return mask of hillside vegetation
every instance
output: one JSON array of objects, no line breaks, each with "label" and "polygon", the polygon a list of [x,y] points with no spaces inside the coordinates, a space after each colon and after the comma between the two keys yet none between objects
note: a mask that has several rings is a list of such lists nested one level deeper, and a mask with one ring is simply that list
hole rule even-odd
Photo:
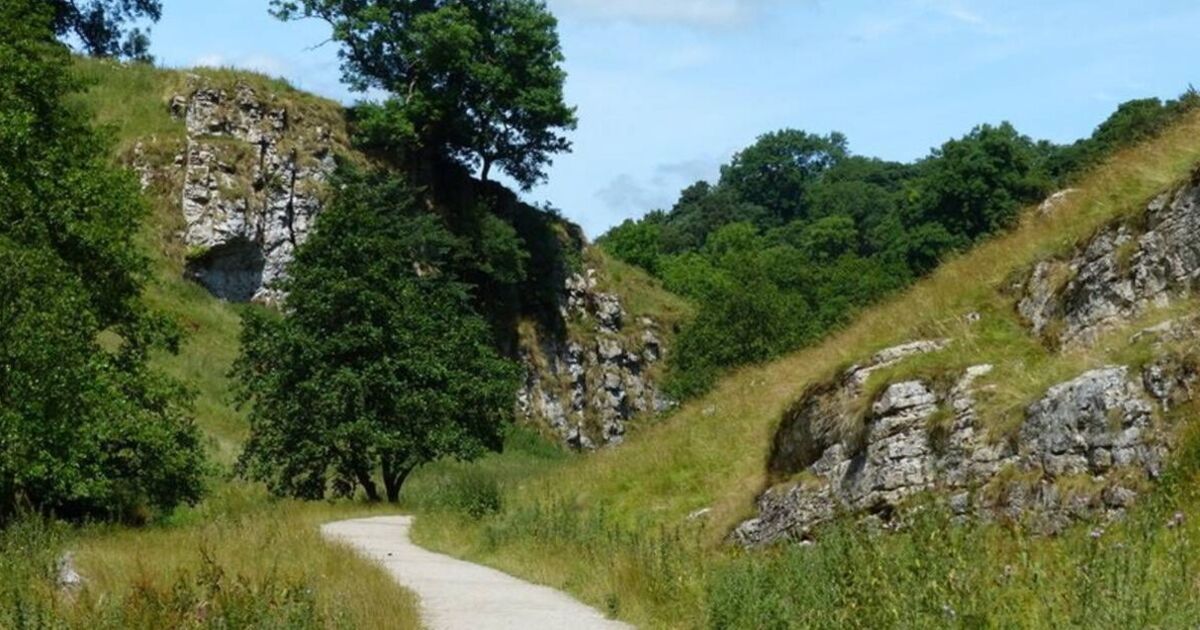
[{"label": "hillside vegetation", "polygon": [[[30,527],[6,533],[0,547],[44,550],[40,562],[0,565],[0,582],[8,588],[25,582],[47,590],[57,577],[58,554],[70,549],[88,585],[77,605],[37,597],[23,602],[31,619],[57,619],[81,626],[174,625],[202,606],[213,609],[213,619],[263,620],[294,616],[316,626],[415,627],[416,604],[382,573],[345,550],[321,544],[316,531],[321,522],[382,512],[354,502],[312,504],[274,501],[258,486],[229,477],[249,433],[245,410],[237,405],[231,371],[238,352],[243,312],[257,307],[224,302],[184,276],[189,254],[180,237],[183,227],[179,177],[151,177],[145,195],[151,211],[137,238],[150,258],[151,272],[145,288],[145,300],[180,325],[184,334],[178,353],[156,352],[151,362],[192,390],[194,417],[219,468],[208,479],[210,496],[195,508],[185,508],[147,528],[94,527],[81,530]],[[169,174],[188,143],[184,121],[171,116],[170,100],[199,84],[230,90],[243,84],[320,124],[334,126],[334,136],[345,136],[344,112],[339,104],[295,90],[284,82],[248,72],[217,69],[172,70],[77,57],[75,67],[87,89],[73,98],[111,136],[114,161]],[[690,307],[641,270],[610,259],[599,249],[588,249],[584,264],[597,270],[598,290],[620,295],[629,318],[653,317],[668,331],[688,317]],[[404,501],[412,509],[438,509],[447,505],[489,505],[490,497],[438,484],[439,471],[467,467],[445,462],[417,472]],[[511,435],[500,467],[509,478],[524,476],[547,460],[564,461],[575,458],[544,442],[537,427]],[[7,610],[0,606],[0,626],[8,622]],[[362,154],[351,154],[352,159],[365,164]]]},{"label": "hillside vegetation", "polygon": [[901,163],[852,154],[846,137],[837,132],[821,136],[790,128],[763,135],[733,157],[713,184],[703,180],[684,189],[670,211],[654,210],[637,220],[627,220],[598,239],[616,257],[641,267],[662,279],[666,287],[698,303],[698,316],[681,330],[668,385],[681,396],[703,392],[726,369],[767,360],[816,342],[853,319],[863,309],[912,284],[946,258],[1014,226],[1024,205],[1041,202],[1055,190],[1071,187],[1082,174],[1120,148],[1150,138],[1200,104],[1200,96],[1190,90],[1176,100],[1142,99],[1124,103],[1088,137],[1066,146],[1032,139],[1007,123],[977,126],[962,137],[951,139],[915,162]]},{"label": "hillside vegetation", "polygon": [[[981,414],[985,422],[1002,430],[1049,385],[1093,367],[1130,359],[1129,329],[1119,330],[1090,350],[1058,354],[1025,330],[1007,286],[1040,259],[1066,253],[1106,225],[1141,213],[1154,196],[1189,179],[1200,161],[1200,115],[1191,112],[1150,141],[1116,153],[1078,180],[1077,190],[1048,215],[1026,209],[1018,227],[948,261],[904,293],[868,311],[818,345],[763,366],[743,369],[718,383],[710,393],[686,404],[669,421],[638,433],[626,446],[582,460],[547,466],[542,474],[503,486],[496,513],[479,521],[447,515],[418,522],[420,540],[572,591],[631,620],[653,626],[787,627],[851,625],[1008,624],[1059,625],[1098,619],[1114,623],[1166,623],[1195,615],[1175,594],[1195,591],[1194,518],[1168,523],[1174,510],[1188,514],[1196,505],[1192,490],[1196,469],[1188,448],[1179,449],[1174,474],[1155,498],[1093,545],[1085,527],[1056,539],[1037,539],[996,526],[951,527],[937,520],[895,537],[862,537],[851,525],[835,526],[828,542],[746,556],[729,551],[723,540],[733,526],[751,515],[752,499],[769,484],[766,462],[772,435],[785,409],[810,385],[881,349],[916,339],[949,337],[950,349],[896,368],[898,372],[949,370],[984,361],[997,365]],[[1173,315],[1159,310],[1131,326],[1133,331]],[[1126,580],[1123,567],[1142,572],[1145,581]],[[965,323],[968,312],[982,315],[977,327]],[[1175,411],[1183,419],[1196,413],[1191,407]],[[689,519],[689,514],[711,507],[705,517]]]},{"label": "hillside vegetation", "polygon": [[[851,155],[845,136],[786,130],[762,136],[724,167],[719,183],[690,186],[674,209],[621,225],[589,250],[578,227],[488,178],[499,171],[526,189],[545,180],[554,157],[569,150],[577,112],[565,99],[565,61],[554,15],[542,1],[271,0],[275,18],[324,20],[342,56],[344,82],[381,98],[349,109],[258,75],[218,69],[180,71],[72,57],[63,36],[97,56],[145,58],[148,39],[130,21],[158,19],[158,0],[96,2],[87,20],[69,0],[12,0],[0,11],[0,295],[0,552],[0,627],[417,627],[418,603],[379,568],[320,538],[320,523],[402,509],[415,513],[417,542],[571,592],[609,615],[646,627],[1184,627],[1200,617],[1200,406],[1190,391],[1200,378],[1198,275],[1174,268],[1200,266],[1191,238],[1200,224],[1200,94],[1126,103],[1089,138],[1068,146],[1033,141],[1007,124],[980,126],[909,165]],[[1002,446],[1037,440],[1067,465],[1008,457],[971,491],[1004,493],[1023,482],[1112,510],[1071,512],[1052,529],[1036,527],[1032,502],[993,518],[943,499],[932,462],[938,436],[969,431]],[[908,466],[880,501],[853,503],[833,494],[857,483],[850,472],[821,473],[818,458],[849,470]],[[1071,307],[1144,271],[1156,285],[1077,317]],[[1086,370],[1113,365],[1104,389],[1059,405],[1049,393]],[[767,525],[775,496],[803,502],[823,492],[826,512]],[[918,339],[923,351],[853,370],[871,355]],[[1095,268],[1074,263],[1093,242],[1106,247]],[[1042,428],[1033,416],[1047,399],[1056,424]],[[659,393],[664,368],[681,405]],[[979,381],[962,411],[954,393]],[[1162,332],[1168,319],[1194,336]]]}]

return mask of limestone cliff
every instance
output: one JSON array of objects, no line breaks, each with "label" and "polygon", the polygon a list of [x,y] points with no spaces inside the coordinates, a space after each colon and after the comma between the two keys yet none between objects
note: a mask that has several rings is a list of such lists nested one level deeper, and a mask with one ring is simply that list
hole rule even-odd
[{"label": "limestone cliff", "polygon": [[620,444],[625,434],[627,422],[639,414],[661,413],[675,404],[659,390],[656,376],[666,348],[661,323],[648,316],[630,317],[622,305],[621,296],[597,290],[597,269],[588,267],[583,273],[572,275],[567,281],[560,314],[572,331],[562,339],[535,333],[523,334],[521,353],[527,377],[518,395],[518,410],[525,418],[548,427],[566,444],[578,450],[590,450],[600,445]]},{"label": "limestone cliff", "polygon": [[334,137],[334,130],[283,104],[270,94],[262,94],[242,83],[229,90],[197,83],[188,93],[177,95],[171,102],[172,113],[186,123],[187,145],[178,165],[184,170],[180,205],[187,225],[182,237],[189,249],[188,274],[220,298],[232,301],[275,302],[279,297],[271,284],[282,277],[296,247],[303,243],[322,204],[323,185],[336,168],[335,154],[346,150],[344,136]]},{"label": "limestone cliff", "polygon": [[[205,73],[181,75],[163,105],[180,129],[178,137],[145,139],[133,152],[132,161],[149,193],[160,196],[183,220],[177,237],[186,249],[185,275],[208,289],[215,297],[232,302],[278,303],[283,296],[273,284],[285,275],[297,247],[304,242],[325,202],[328,181],[340,160],[366,161],[351,149],[342,109],[335,104],[289,90],[258,77],[242,78]],[[517,205],[518,222],[537,223],[536,240],[553,233],[565,255],[553,261],[554,268],[531,268],[560,287],[555,297],[530,299],[525,313],[511,349],[528,371],[517,401],[519,418],[580,450],[620,442],[628,421],[638,414],[665,409],[669,404],[657,388],[658,366],[671,337],[670,321],[659,321],[654,312],[630,311],[620,282],[614,282],[601,255],[584,255],[581,230],[556,216],[524,205],[505,191],[504,202]],[[455,179],[437,182],[447,202],[474,194]]]},{"label": "limestone cliff", "polygon": [[1022,410],[1019,425],[1005,429],[981,421],[977,398],[989,393],[988,377],[995,367],[986,363],[909,378],[879,380],[920,356],[930,366],[956,342],[948,338],[920,341],[885,350],[822,383],[809,387],[784,415],[775,436],[768,467],[775,484],[757,498],[757,515],[733,531],[734,540],[749,546],[812,536],[819,525],[843,513],[891,524],[922,494],[938,499],[957,517],[1021,521],[1047,533],[1080,519],[1119,517],[1162,473],[1175,443],[1175,429],[1166,419],[1172,409],[1197,399],[1200,374],[1200,317],[1187,314],[1111,341],[1149,312],[1188,302],[1200,285],[1200,181],[1194,181],[1155,199],[1143,212],[1103,229],[1066,256],[1040,261],[1016,286],[1016,309],[1031,334],[1055,353],[1084,352],[1098,342],[1142,348],[1137,361],[1082,370],[1075,377],[1048,388]]}]

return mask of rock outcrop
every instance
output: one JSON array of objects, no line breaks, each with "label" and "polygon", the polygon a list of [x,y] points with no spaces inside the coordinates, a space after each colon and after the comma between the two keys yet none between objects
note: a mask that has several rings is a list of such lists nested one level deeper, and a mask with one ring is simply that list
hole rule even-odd
[{"label": "rock outcrop", "polygon": [[188,248],[188,274],[218,297],[231,301],[273,302],[279,297],[271,287],[273,282],[282,277],[296,247],[304,241],[317,213],[321,211],[323,186],[335,168],[335,143],[330,128],[304,120],[302,114],[276,102],[270,95],[260,94],[247,84],[239,83],[231,90],[199,85],[188,94],[176,96],[171,102],[172,113],[186,123],[187,146],[178,163],[184,170],[181,204],[186,223],[183,238]]},{"label": "rock outcrop", "polygon": [[523,339],[521,354],[526,370],[526,380],[518,395],[518,411],[528,422],[547,427],[567,445],[580,451],[622,442],[628,420],[639,414],[665,411],[674,405],[655,384],[654,370],[663,357],[665,349],[657,323],[647,317],[630,322],[617,294],[597,292],[596,271],[589,269],[583,274],[572,275],[566,282],[561,314],[571,330],[564,340],[546,335]]},{"label": "rock outcrop", "polygon": [[1176,191],[1156,198],[1137,222],[1126,222],[1106,228],[1066,259],[1039,262],[1026,282],[1018,309],[1034,331],[1056,345],[1075,347],[1090,345],[1104,332],[1135,318],[1151,307],[1165,305],[1172,300],[1200,289],[1200,182],[1194,182]]},{"label": "rock outcrop", "polygon": [[[768,472],[777,484],[758,497],[758,517],[740,524],[731,537],[747,547],[812,535],[813,528],[843,513],[890,522],[921,493],[939,499],[959,518],[1012,519],[1054,533],[1075,519],[1119,516],[1163,471],[1174,436],[1165,420],[1175,408],[1195,400],[1200,382],[1200,316],[1170,320],[1132,335],[1128,345],[1148,344],[1149,361],[1090,370],[1051,388],[1026,408],[1020,426],[1003,431],[980,423],[975,394],[985,390],[992,365],[980,365],[941,376],[901,379],[868,392],[871,374],[914,355],[939,350],[946,342],[917,342],[885,351],[829,381],[810,387],[785,415],[775,438]],[[1085,347],[1152,310],[1191,296],[1200,288],[1200,173],[1191,183],[1155,199],[1141,216],[1106,227],[1069,255],[1038,263],[1018,288],[1017,310],[1034,334],[1054,350]],[[1068,192],[1048,199],[1044,211],[1062,203]]]},{"label": "rock outcrop", "polygon": [[[136,147],[131,161],[144,186],[178,201],[184,222],[180,236],[187,250],[186,275],[206,287],[214,296],[232,302],[280,303],[283,297],[276,286],[322,210],[329,179],[337,167],[335,156],[352,156],[339,107],[307,96],[273,91],[254,81],[227,82],[189,74],[187,89],[170,100],[169,109],[186,131],[180,138],[162,142],[151,138]],[[529,375],[517,401],[520,414],[529,422],[547,428],[566,443],[583,450],[621,442],[628,420],[640,413],[664,410],[671,405],[654,383],[667,335],[653,320],[629,317],[617,295],[598,291],[595,270],[568,278],[557,299],[562,311],[541,318],[536,312],[522,315],[539,322],[519,335],[519,350]],[[582,246],[582,233],[572,225],[561,245],[574,252]],[[445,184],[456,193],[471,193],[455,184]],[[558,268],[536,273],[571,275]],[[557,327],[541,323],[555,319],[566,323]]]},{"label": "rock outcrop", "polygon": [[[1014,439],[990,435],[977,421],[974,396],[978,382],[993,370],[989,365],[967,368],[944,392],[934,383],[917,380],[892,383],[872,402],[860,440],[849,439],[823,445],[818,459],[810,463],[795,459],[772,462],[776,473],[791,472],[797,481],[770,489],[758,499],[759,516],[740,525],[733,534],[734,541],[750,546],[811,536],[814,527],[844,513],[867,515],[889,522],[917,494],[937,492],[956,516],[1022,520],[1050,533],[1077,518],[1118,513],[1132,504],[1145,482],[1160,476],[1169,445],[1169,437],[1156,420],[1153,406],[1142,382],[1123,365],[1088,371],[1075,379],[1051,388],[1026,411],[1026,419]],[[853,391],[840,391],[845,385],[800,402],[791,422],[798,425],[815,420],[806,410],[820,408],[842,414],[842,420],[853,411],[840,401],[853,400]],[[787,449],[777,444],[773,459],[814,450],[811,446]],[[783,433],[777,440],[791,441]]]}]

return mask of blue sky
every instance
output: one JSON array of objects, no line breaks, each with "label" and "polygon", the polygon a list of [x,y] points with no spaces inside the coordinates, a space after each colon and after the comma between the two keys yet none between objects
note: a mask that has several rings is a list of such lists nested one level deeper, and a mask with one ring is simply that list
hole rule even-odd
[{"label": "blue sky", "polygon": [[[575,152],[557,158],[548,183],[526,195],[531,201],[548,201],[594,236],[626,218],[671,205],[680,188],[700,178],[715,178],[720,164],[763,132],[788,127],[823,133],[835,129],[848,135],[854,153],[908,161],[979,123],[1008,120],[1030,136],[1066,142],[1087,134],[1123,100],[1147,96],[1174,97],[1200,78],[1200,4],[1190,0],[841,0],[548,0],[558,18],[569,71],[567,96],[579,108],[580,126],[572,135]],[[323,22],[280,23],[267,16],[266,0],[164,0],[164,19],[155,27],[153,52],[163,66],[234,65],[285,77],[299,87],[348,102],[356,98],[340,85],[336,52]]]}]

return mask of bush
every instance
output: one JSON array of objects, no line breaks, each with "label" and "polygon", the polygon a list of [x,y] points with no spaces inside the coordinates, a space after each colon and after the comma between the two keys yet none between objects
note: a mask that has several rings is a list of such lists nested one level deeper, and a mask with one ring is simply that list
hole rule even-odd
[{"label": "bush", "polygon": [[111,166],[106,138],[90,129],[85,112],[68,103],[79,87],[71,75],[68,49],[55,41],[44,2],[16,0],[0,4],[0,323],[0,524],[22,508],[73,518],[146,518],[153,509],[165,511],[199,497],[206,468],[199,433],[190,419],[189,397],[182,387],[148,366],[153,350],[177,350],[179,331],[140,299],[149,266],[135,239],[146,210],[133,174]]}]

